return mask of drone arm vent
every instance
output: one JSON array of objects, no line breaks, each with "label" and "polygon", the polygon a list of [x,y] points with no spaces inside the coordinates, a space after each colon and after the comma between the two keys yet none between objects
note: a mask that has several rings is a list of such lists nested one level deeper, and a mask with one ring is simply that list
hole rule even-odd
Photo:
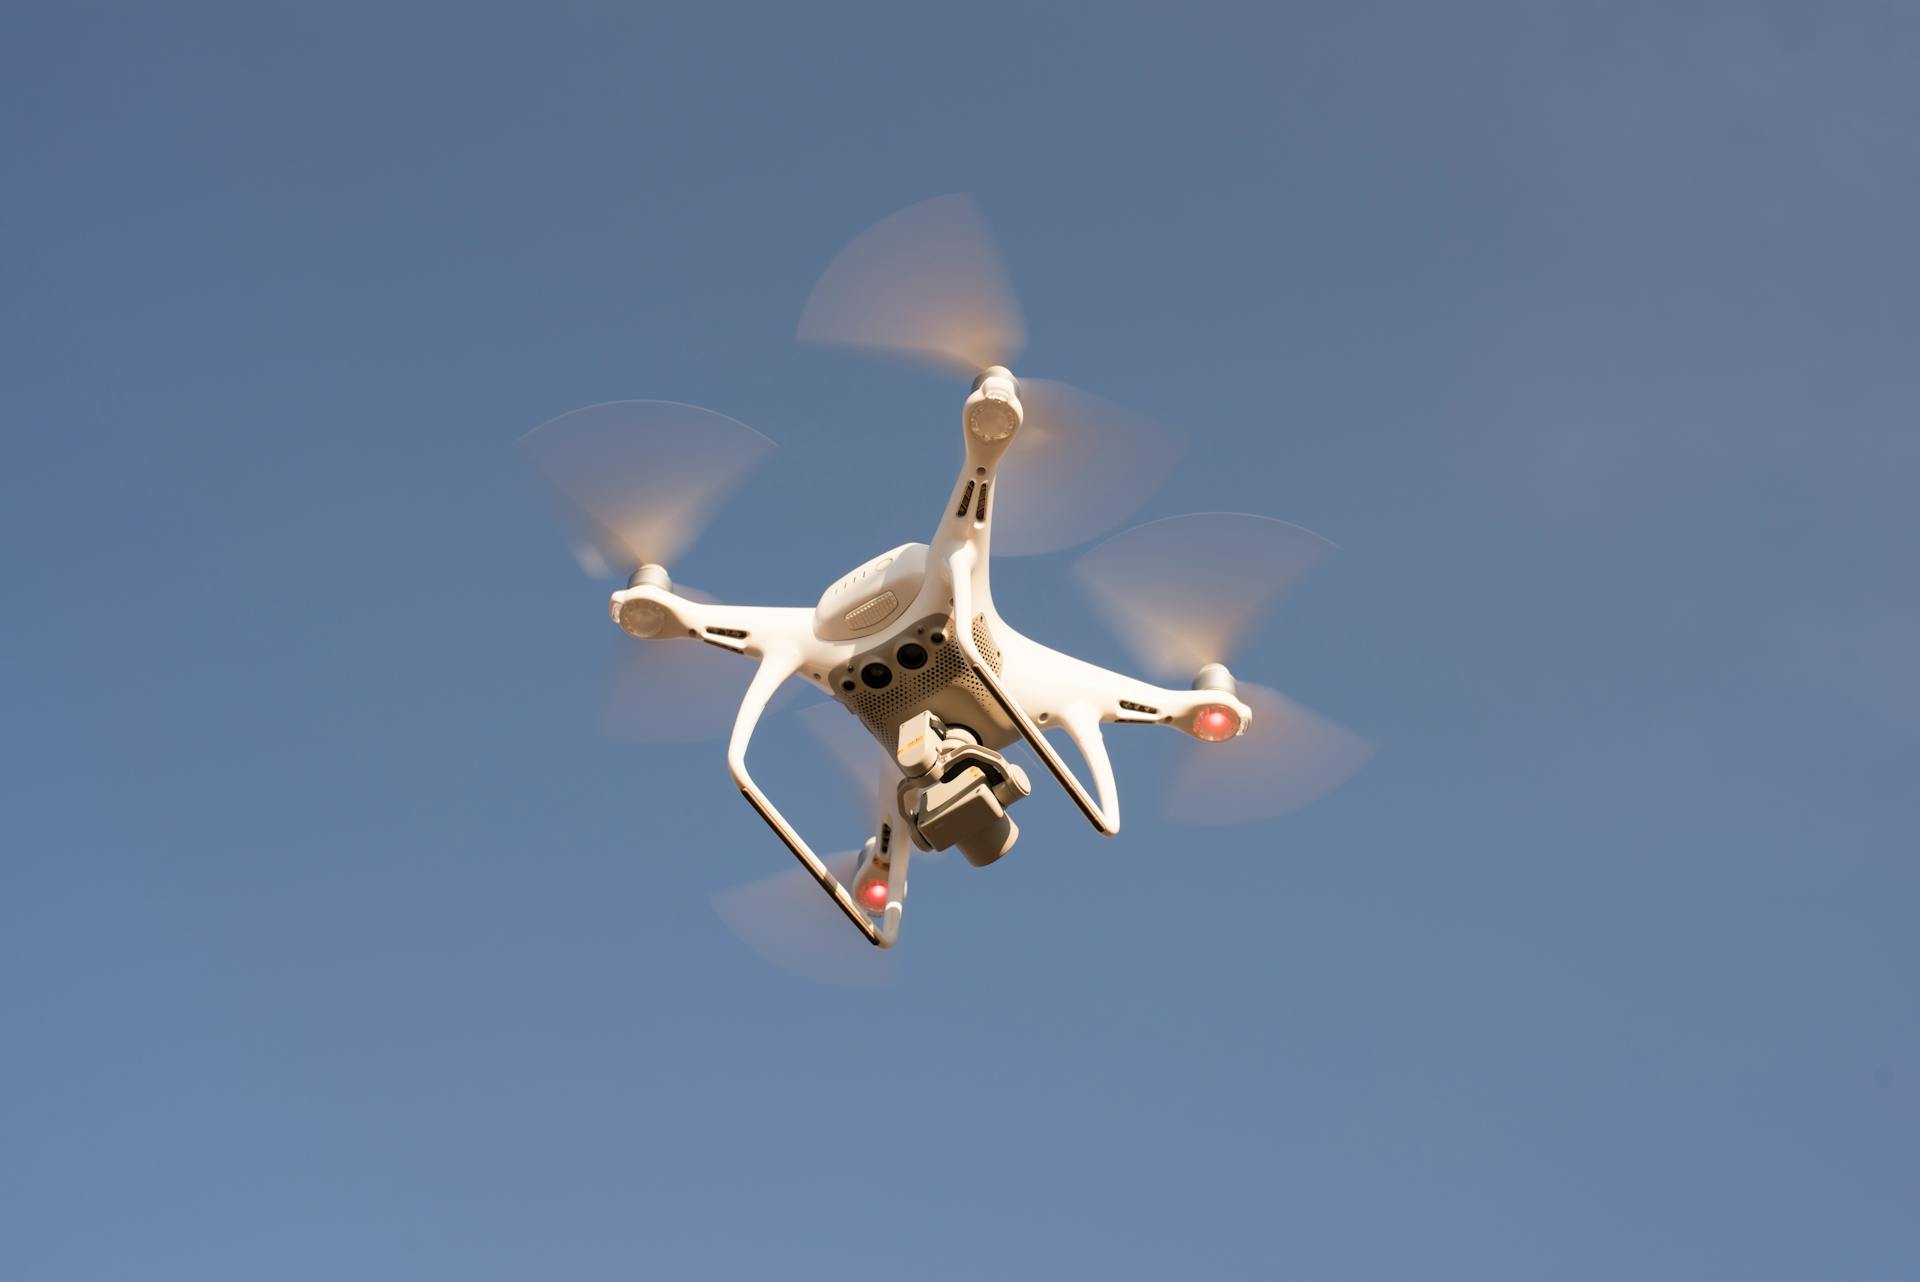
[{"label": "drone arm vent", "polygon": [[[1102,797],[1096,801],[1017,701],[1010,695],[981,654],[969,627],[956,626],[953,634],[973,674],[1096,830],[1111,837],[1119,831],[1117,797],[1110,765],[1096,720],[1077,730],[1071,721],[1067,727],[1093,769]],[[955,618],[972,618],[972,572],[975,550],[972,544],[962,544],[951,552],[947,566],[951,578]]]},{"label": "drone arm vent", "polygon": [[891,886],[882,925],[877,929],[852,895],[753,781],[746,767],[746,751],[765,706],[781,684],[799,671],[800,659],[796,654],[777,648],[766,651],[742,701],[729,743],[728,762],[733,779],[743,796],[853,924],[875,947],[890,948],[898,939],[904,889],[905,859],[895,871],[901,885]]}]

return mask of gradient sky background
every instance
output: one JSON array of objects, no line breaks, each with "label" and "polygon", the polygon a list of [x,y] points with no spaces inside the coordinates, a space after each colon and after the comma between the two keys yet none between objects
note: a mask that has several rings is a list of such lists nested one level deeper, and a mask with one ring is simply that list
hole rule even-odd
[{"label": "gradient sky background", "polygon": [[[1920,1275],[1920,882],[1913,825],[1920,743],[1918,22],[1897,4],[1003,9],[379,6],[10,5],[0,27],[5,452],[0,467],[0,1274],[9,1279],[298,1279],[1239,1277],[1326,1279],[1910,1279]],[[1298,816],[1238,831],[1171,828],[1148,802],[1161,742],[1118,736],[1128,829],[1102,842],[1050,788],[1022,806],[1023,845],[995,869],[918,868],[904,945],[883,987],[833,988],[771,968],[720,927],[708,896],[791,863],[729,786],[719,745],[678,751],[606,740],[597,717],[616,634],[513,443],[534,424],[583,403],[651,395],[712,405],[783,443],[684,571],[729,599],[801,604],[865,556],[929,532],[958,456],[958,383],[791,341],[813,278],[856,232],[900,207],[950,190],[974,191],[1001,238],[1034,332],[1025,363],[1174,422],[1194,447],[1147,517],[1222,507],[1285,516],[1342,546],[1235,663],[1384,745],[1355,783]],[[1002,565],[999,603],[1024,631],[1112,662],[1121,652],[1071,598],[1064,554]],[[827,846],[861,837],[790,716],[757,745],[763,780]],[[793,486],[829,497],[795,519]]]}]

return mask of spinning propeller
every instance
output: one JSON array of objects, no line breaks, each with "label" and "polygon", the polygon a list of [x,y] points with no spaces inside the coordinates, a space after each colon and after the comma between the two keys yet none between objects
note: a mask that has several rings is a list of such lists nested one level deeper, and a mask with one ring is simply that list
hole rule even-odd
[{"label": "spinning propeller", "polygon": [[[561,498],[577,531],[576,556],[584,570],[596,577],[627,575],[642,565],[671,565],[697,540],[721,499],[776,448],[771,440],[736,420],[695,406],[663,401],[615,401],[572,411],[533,430],[521,442],[535,467]],[[729,727],[750,673],[737,659],[690,638],[640,646],[621,636],[606,713],[608,732],[650,743],[692,742],[717,737]],[[694,600],[713,601],[710,595],[676,584],[675,591]]]},{"label": "spinning propeller", "polygon": [[[1072,567],[1082,588],[1149,674],[1166,680],[1191,675],[1210,664],[1225,664],[1256,623],[1333,548],[1320,536],[1280,520],[1241,514],[1209,513],[1156,520],[1112,537],[1081,556]],[[1253,713],[1247,733],[1224,744],[1181,744],[1182,759],[1169,781],[1166,808],[1170,817],[1183,822],[1215,824],[1267,819],[1300,808],[1339,786],[1367,761],[1375,745],[1266,687],[1235,681],[1235,694]]]},{"label": "spinning propeller", "polygon": [[[885,982],[892,970],[890,952],[876,956],[873,949],[849,931],[839,909],[822,894],[807,871],[797,865],[784,872],[713,896],[711,903],[724,925],[750,948],[779,967],[829,983],[851,985],[873,985]],[[851,885],[862,854],[858,849],[823,857],[823,861],[838,880]]]},{"label": "spinning propeller", "polygon": [[[990,365],[1007,365],[1026,348],[1027,331],[1003,261],[971,198],[951,194],[915,205],[880,222],[859,237],[830,264],[805,304],[797,333],[802,341],[875,350],[973,379]],[[1114,527],[1140,508],[1165,480],[1182,451],[1179,439],[1155,423],[1061,382],[1018,376],[1025,423],[1003,462],[995,508],[994,552],[1028,555],[1076,546]]]},{"label": "spinning propeller", "polygon": [[[691,638],[661,638],[662,644],[636,645],[631,637],[617,633],[612,640],[611,679],[603,716],[603,730],[614,737],[655,744],[698,743],[727,735],[752,671],[736,657]],[[783,686],[768,703],[770,712],[786,706],[797,694],[792,686]],[[717,599],[702,591],[676,583],[674,590],[681,596],[712,604]]]}]

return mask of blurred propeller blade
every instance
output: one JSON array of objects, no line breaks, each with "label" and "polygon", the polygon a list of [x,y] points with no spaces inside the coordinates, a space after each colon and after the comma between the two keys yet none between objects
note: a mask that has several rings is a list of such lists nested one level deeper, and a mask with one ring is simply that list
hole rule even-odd
[{"label": "blurred propeller blade", "polygon": [[[803,866],[796,865],[784,872],[712,897],[713,908],[728,929],[761,956],[780,967],[826,983],[845,985],[875,985],[886,982],[892,973],[891,953],[874,948],[856,930]],[[858,868],[860,850],[826,856],[823,861],[843,884],[850,884]]]},{"label": "blurred propeller blade", "polygon": [[[756,661],[692,638],[674,637],[640,640],[621,634],[615,636],[611,686],[604,715],[604,729],[611,736],[647,743],[690,743],[725,738],[731,731],[743,696],[755,670]],[[797,683],[787,682],[769,700],[768,715],[778,711],[799,695]],[[675,584],[676,593],[710,605],[716,598],[697,589]]]},{"label": "blurred propeller blade", "polygon": [[795,714],[841,769],[850,801],[862,816],[868,815],[874,806],[878,787],[899,777],[899,770],[880,747],[878,742],[846,708],[836,702],[812,704]]},{"label": "blurred propeller blade", "polygon": [[1271,518],[1231,513],[1205,513],[1165,518],[1121,532],[1082,555],[1072,567],[1082,587],[1146,670],[1161,676],[1190,676],[1208,662],[1226,662],[1254,624],[1334,546],[1330,542],[1298,526]]},{"label": "blurred propeller blade", "polygon": [[1021,377],[1017,381],[1025,419],[999,470],[994,508],[993,551],[1016,556],[1048,552],[1081,544],[1111,529],[1135,513],[1163,485],[1184,448],[1181,438],[1152,420],[1058,381]]},{"label": "blurred propeller blade", "polygon": [[1237,695],[1249,706],[1253,717],[1245,734],[1218,744],[1184,741],[1176,747],[1180,756],[1167,785],[1166,814],[1177,822],[1211,825],[1251,822],[1292,812],[1331,792],[1358,771],[1374,753],[1376,745],[1266,687],[1240,682]]},{"label": "blurred propeller blade", "polygon": [[971,378],[989,365],[1008,362],[1025,347],[1026,330],[1003,260],[971,197],[956,194],[925,201],[892,215],[858,237],[828,267],[805,304],[797,333],[802,341],[876,349],[924,361]]},{"label": "blurred propeller blade", "polygon": [[740,703],[754,670],[754,662],[689,638],[639,641],[623,636],[618,638],[612,683],[603,720],[607,734],[644,743],[693,743],[721,738],[730,733]]},{"label": "blurred propeller blade", "polygon": [[[859,236],[827,269],[804,306],[797,335],[804,341],[874,349],[921,360],[970,378],[992,364],[1008,364],[1024,349],[1027,332],[1002,259],[973,200],[965,195],[947,195],[901,210]],[[1145,419],[1061,383],[1021,377],[1018,381],[1026,421],[1003,466],[995,520],[995,551],[1018,555],[1053,551],[1086,541],[1124,521],[1162,484],[1180,453],[1179,439]]]},{"label": "blurred propeller blade", "polygon": [[644,562],[671,565],[697,538],[721,498],[776,447],[768,438],[730,417],[694,406],[664,401],[615,401],[572,411],[536,428],[521,441],[535,467],[564,499],[587,545],[577,552],[588,573],[625,575]]}]

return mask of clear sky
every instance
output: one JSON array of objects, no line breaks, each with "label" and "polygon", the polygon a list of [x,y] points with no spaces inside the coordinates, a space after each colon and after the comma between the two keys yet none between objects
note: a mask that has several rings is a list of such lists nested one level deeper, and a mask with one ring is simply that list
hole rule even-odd
[{"label": "clear sky", "polygon": [[[10,5],[0,23],[0,325],[6,385],[0,523],[0,1277],[18,1281],[930,1277],[1909,1280],[1920,1275],[1920,884],[1913,824],[1920,749],[1918,29],[1903,5],[1521,5],[1206,8],[600,5]],[[1150,803],[1160,742],[1116,736],[1127,830],[1105,842],[1050,788],[1022,805],[1023,844],[996,868],[922,867],[888,983],[832,988],[770,967],[721,928],[708,897],[791,863],[729,786],[718,744],[677,750],[607,740],[597,718],[616,634],[513,443],[555,413],[615,397],[686,399],[748,421],[783,445],[684,570],[727,599],[802,604],[861,559],[930,531],[957,458],[959,383],[792,341],[811,282],[850,237],[893,210],[953,190],[973,191],[1003,241],[1034,335],[1025,364],[1178,424],[1193,448],[1147,516],[1224,507],[1287,517],[1340,544],[1235,665],[1382,743],[1354,783],[1299,815],[1248,829],[1176,829]],[[1022,630],[1110,662],[1122,654],[1066,591],[1068,554],[1001,566],[999,604]],[[764,780],[828,846],[863,835],[789,715],[759,745]]]}]

